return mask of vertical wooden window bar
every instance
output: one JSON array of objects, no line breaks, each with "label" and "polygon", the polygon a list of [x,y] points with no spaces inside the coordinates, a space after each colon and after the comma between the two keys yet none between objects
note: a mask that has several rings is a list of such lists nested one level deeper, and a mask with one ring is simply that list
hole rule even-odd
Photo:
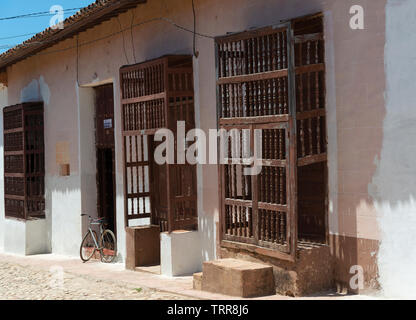
[{"label": "vertical wooden window bar", "polygon": [[12,217],[21,219],[44,218],[45,201],[44,195],[45,191],[44,178],[45,174],[44,153],[44,136],[43,107],[43,103],[28,103],[4,108],[3,112],[4,130],[4,173],[5,213],[6,217]]},{"label": "vertical wooden window bar", "polygon": [[161,231],[190,230],[197,229],[197,202],[196,167],[188,164],[168,164],[160,167],[155,163],[153,152],[157,145],[154,136],[157,130],[165,128],[169,129],[176,134],[177,121],[185,121],[187,130],[195,128],[193,78],[192,57],[172,55],[120,69],[122,108],[122,117],[124,148],[124,170],[125,212],[127,227],[129,221],[137,219],[150,218],[153,225],[160,225]]},{"label": "vertical wooden window bar", "polygon": [[[237,139],[242,140],[245,133],[253,139],[253,130],[260,129],[262,133],[262,172],[256,176],[243,175],[245,164],[233,164],[233,154],[229,151],[227,164],[220,166],[221,188],[220,192],[221,204],[221,229],[222,245],[235,248],[240,246],[271,249],[266,251],[283,258],[293,260],[297,249],[298,229],[297,167],[326,161],[325,103],[325,87],[323,51],[322,18],[316,17],[300,22],[294,21],[275,27],[270,27],[216,38],[217,82],[219,128],[240,133]],[[253,154],[253,142],[251,142],[250,154]],[[311,35],[310,25],[315,26]]]}]

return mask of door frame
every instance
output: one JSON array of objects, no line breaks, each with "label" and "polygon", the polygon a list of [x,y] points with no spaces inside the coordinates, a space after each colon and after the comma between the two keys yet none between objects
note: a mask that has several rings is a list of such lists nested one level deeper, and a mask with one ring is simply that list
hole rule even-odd
[{"label": "door frame", "polygon": [[[116,194],[116,158],[115,135],[115,115],[114,92],[114,83],[108,83],[98,86],[94,87],[94,117],[95,139],[96,170],[97,197],[97,216],[102,218],[102,207],[100,201],[100,188],[99,184],[100,178],[99,167],[98,165],[99,159],[98,155],[99,149],[106,149],[111,150],[112,154],[112,177],[113,199],[113,222],[114,230],[112,230],[117,238],[117,225],[116,202],[117,199]],[[111,91],[112,103],[112,125],[113,141],[109,144],[98,145],[99,134],[97,125],[98,121],[97,112],[97,102],[98,104],[97,95],[97,91],[104,87],[111,87],[111,90],[107,91],[109,92]]]}]

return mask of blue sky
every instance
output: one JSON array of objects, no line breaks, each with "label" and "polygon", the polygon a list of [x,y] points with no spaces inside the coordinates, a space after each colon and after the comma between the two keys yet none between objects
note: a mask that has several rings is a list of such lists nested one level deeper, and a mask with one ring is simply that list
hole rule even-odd
[{"label": "blue sky", "polygon": [[[18,44],[33,36],[31,35],[16,38],[4,39],[3,38],[19,35],[39,32],[49,27],[49,22],[52,16],[50,15],[39,17],[31,17],[8,20],[1,20],[1,18],[40,12],[46,12],[54,5],[59,5],[66,9],[84,7],[95,1],[93,0],[38,0],[34,1],[22,0],[0,0],[0,54],[8,49],[4,47],[6,46]],[[73,14],[73,12],[69,13],[65,13],[65,18]]]}]

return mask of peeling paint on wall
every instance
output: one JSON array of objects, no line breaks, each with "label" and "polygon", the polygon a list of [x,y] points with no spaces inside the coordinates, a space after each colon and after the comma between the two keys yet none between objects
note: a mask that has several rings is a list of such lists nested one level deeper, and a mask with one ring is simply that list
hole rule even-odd
[{"label": "peeling paint on wall", "polygon": [[50,96],[50,91],[48,86],[45,81],[43,76],[41,76],[38,81],[35,79],[30,82],[26,87],[21,90],[20,99],[21,102],[29,102],[42,101],[47,105],[49,104]]}]

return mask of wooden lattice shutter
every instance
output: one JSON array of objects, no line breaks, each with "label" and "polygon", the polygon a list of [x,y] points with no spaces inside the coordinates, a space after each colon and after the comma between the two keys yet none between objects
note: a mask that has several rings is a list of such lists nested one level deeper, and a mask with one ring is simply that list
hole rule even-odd
[{"label": "wooden lattice shutter", "polygon": [[[233,164],[233,160],[239,160],[228,154],[229,163],[220,166],[221,186],[221,227],[222,245],[230,247],[240,247],[242,243],[251,246],[251,250],[264,253],[263,248],[276,250],[266,252],[267,254],[291,260],[295,260],[298,240],[298,225],[300,221],[303,234],[322,234],[321,228],[325,228],[325,207],[324,196],[319,199],[318,204],[312,206],[305,194],[298,200],[298,168],[326,161],[325,78],[323,24],[321,14],[294,20],[282,25],[216,38],[217,64],[217,81],[219,124],[220,128],[230,131],[234,129],[249,130],[252,137],[255,129],[260,129],[262,133],[262,171],[258,176],[244,177],[242,173],[244,166]],[[302,205],[301,220],[298,221],[298,204]],[[326,175],[320,171],[317,175]]]},{"label": "wooden lattice shutter", "polygon": [[44,195],[45,191],[44,178],[45,174],[44,153],[44,136],[43,107],[43,103],[28,103],[4,108],[3,112],[4,128],[4,170],[5,192],[5,216],[24,219],[44,217],[45,203]]},{"label": "wooden lattice shutter", "polygon": [[[122,117],[124,148],[125,211],[126,221],[150,217],[152,224],[160,225],[162,231],[171,231],[181,229],[196,229],[198,225],[197,212],[197,203],[196,166],[187,164],[168,164],[164,166],[155,166],[153,152],[157,144],[152,138],[158,129],[167,128],[176,133],[177,121],[186,121],[186,131],[195,128],[192,56],[166,56],[161,58],[131,66],[121,68],[120,73],[122,104]],[[163,176],[165,183],[156,183],[154,178],[155,174]]]},{"label": "wooden lattice shutter", "polygon": [[295,105],[292,98],[294,90],[292,40],[290,23],[274,28],[268,28],[217,38],[216,42],[217,54],[219,121],[220,128],[228,131],[235,129],[250,131],[250,135],[254,141],[254,130],[262,130],[262,171],[260,175],[248,176],[243,175],[244,165],[231,164],[236,160],[229,154],[229,163],[220,166],[221,188],[222,245],[233,246],[243,243],[257,247],[274,249],[286,258],[292,258],[296,249],[295,186],[295,128],[292,116]]}]

